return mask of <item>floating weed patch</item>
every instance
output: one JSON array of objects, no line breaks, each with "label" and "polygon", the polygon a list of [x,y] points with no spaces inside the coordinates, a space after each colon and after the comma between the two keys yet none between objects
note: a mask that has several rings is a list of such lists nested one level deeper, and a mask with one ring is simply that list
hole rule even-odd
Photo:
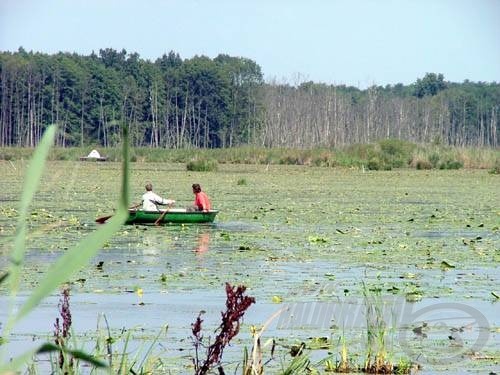
[{"label": "floating weed patch", "polygon": [[272,298],[272,302],[275,303],[277,303],[278,304],[283,302],[283,298],[281,296],[275,295]]},{"label": "floating weed patch", "polygon": [[423,296],[423,292],[419,290],[414,290],[410,291],[405,294],[405,298],[407,302],[417,302],[422,300]]},{"label": "floating weed patch", "polygon": [[450,270],[450,269],[454,269],[455,267],[456,266],[452,265],[446,261],[441,261],[440,266],[443,271]]},{"label": "floating weed patch", "polygon": [[310,337],[306,343],[306,347],[311,350],[326,349],[330,349],[331,345],[330,341],[328,337],[324,337],[319,336],[321,337]]},{"label": "floating weed patch", "polygon": [[309,243],[314,244],[327,244],[329,241],[329,239],[324,237],[316,236],[312,235],[314,236],[309,236],[308,239]]}]

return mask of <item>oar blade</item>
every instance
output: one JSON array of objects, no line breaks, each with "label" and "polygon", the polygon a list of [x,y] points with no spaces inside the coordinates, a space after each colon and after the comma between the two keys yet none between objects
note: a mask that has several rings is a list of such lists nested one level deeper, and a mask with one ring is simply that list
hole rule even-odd
[{"label": "oar blade", "polygon": [[96,223],[103,224],[110,218],[114,215],[109,215],[107,216],[100,217],[95,220]]}]

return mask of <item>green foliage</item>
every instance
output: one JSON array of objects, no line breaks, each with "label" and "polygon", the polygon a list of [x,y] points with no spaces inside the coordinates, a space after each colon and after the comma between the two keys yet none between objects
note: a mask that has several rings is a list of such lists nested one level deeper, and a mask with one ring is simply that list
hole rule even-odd
[{"label": "green foliage", "polygon": [[381,163],[379,159],[374,157],[368,161],[367,168],[370,170],[377,170],[381,169]]},{"label": "green foliage", "polygon": [[[130,137],[131,145],[156,147],[173,146],[219,147],[227,145],[246,143],[250,135],[249,126],[254,131],[258,128],[263,107],[259,91],[264,82],[260,67],[250,59],[221,55],[214,59],[199,55],[185,61],[172,52],[153,62],[141,59],[138,54],[107,48],[89,56],[66,53],[50,55],[21,51],[17,53],[0,52],[0,70],[2,74],[0,107],[5,108],[0,125],[3,130],[0,136],[0,145],[33,146],[39,142],[26,134],[41,134],[44,128],[43,124],[55,118],[65,119],[57,143],[63,147],[96,144],[106,147],[113,147],[121,142],[120,123],[132,124]],[[31,105],[35,110],[36,123],[20,120],[13,108],[26,108]],[[169,124],[164,129],[182,129],[182,134],[178,132],[167,133],[158,131],[159,118]],[[8,102],[16,102],[9,107]],[[29,97],[34,102],[28,103]]]},{"label": "green foliage", "polygon": [[412,368],[413,368],[413,364],[411,362],[408,358],[400,358],[397,365],[395,367],[395,373],[398,374],[411,374]]},{"label": "green foliage", "polygon": [[311,155],[312,161],[312,165],[320,167],[333,167],[337,165],[338,164],[336,158],[335,153],[334,155],[333,151],[327,150],[317,150]]},{"label": "green foliage", "polygon": [[463,164],[462,162],[457,160],[448,159],[439,164],[439,169],[445,170],[443,169],[459,169],[463,168]]},{"label": "green foliage", "polygon": [[196,159],[198,160],[193,160],[187,163],[186,168],[189,171],[199,171],[203,172],[216,171],[218,168],[218,164],[216,160],[212,159]]},{"label": "green foliage", "polygon": [[[32,159],[27,171],[22,193],[17,226],[17,232],[14,241],[14,246],[11,257],[11,262],[9,274],[10,288],[11,294],[13,298],[17,295],[25,252],[25,244],[27,232],[27,225],[28,209],[33,199],[35,192],[39,185],[43,170],[44,165],[50,148],[54,141],[56,130],[55,126],[51,124],[47,129],[38,147],[35,151]],[[10,315],[5,331],[9,333],[13,324],[22,317],[22,313],[18,313],[17,317]]]},{"label": "green foliage", "polygon": [[419,170],[428,170],[433,168],[432,163],[428,161],[424,160],[418,160],[416,163],[416,169]]},{"label": "green foliage", "polygon": [[438,167],[439,159],[440,161],[440,156],[437,152],[433,152],[429,157],[429,161],[433,168],[437,168]]},{"label": "green foliage", "polygon": [[309,356],[300,350],[299,354],[293,357],[291,361],[280,373],[280,375],[298,375],[308,373],[314,373],[310,367],[311,362]]},{"label": "green foliage", "polygon": [[386,167],[395,168],[399,168],[407,166],[411,162],[412,154],[416,147],[416,145],[412,143],[405,141],[397,139],[386,139],[379,142],[380,150],[381,148],[381,158],[383,163]]},{"label": "green foliage", "polygon": [[[128,206],[129,186],[128,177],[129,173],[128,166],[128,132],[124,127],[123,140],[123,156],[124,160],[122,178],[122,189],[117,212],[107,225],[92,233],[73,248],[64,253],[49,269],[46,275],[34,289],[23,304],[15,313],[11,307],[3,333],[4,337],[8,338],[15,324],[22,318],[28,314],[46,297],[61,284],[69,280],[71,276],[83,267],[103,246],[121,226],[128,216]],[[11,256],[11,263],[7,279],[13,302],[19,290],[20,278],[24,262],[25,244],[27,233],[27,224],[28,209],[33,199],[36,190],[39,185],[47,156],[56,134],[56,127],[52,125],[47,128],[39,145],[35,151],[26,173],[25,182],[22,193],[16,233],[14,240],[14,246]],[[0,373],[8,371],[15,371],[29,360],[36,352],[51,350],[50,344],[29,351],[8,363],[2,363],[4,359],[0,354]],[[77,355],[81,358],[87,358],[85,354],[74,351],[73,356]]]},{"label": "green foliage", "polygon": [[447,87],[443,74],[428,73],[421,79],[417,79],[415,87],[414,95],[420,98],[427,96],[434,96]]},{"label": "green foliage", "polygon": [[490,169],[489,173],[494,174],[500,174],[500,158],[497,158],[495,161],[495,162],[494,166]]},{"label": "green foliage", "polygon": [[[137,53],[107,48],[87,56],[71,53],[43,54],[20,50],[14,53],[0,51],[0,70],[2,74],[0,85],[0,106],[2,113],[0,120],[0,145],[32,147],[36,146],[47,124],[58,118],[60,129],[56,141],[61,148],[89,146],[115,147],[121,143],[120,124],[129,124],[131,146],[167,149],[174,148],[215,148],[248,145],[266,145],[270,147],[328,147],[332,145],[372,142],[382,134],[418,142],[437,140],[443,145],[498,146],[497,134],[500,130],[498,111],[500,83],[466,82],[460,83],[445,82],[443,74],[429,73],[412,85],[372,86],[364,90],[349,86],[307,82],[297,85],[265,83],[260,66],[249,58],[220,55],[214,58],[199,55],[185,60],[172,51],[153,62],[141,58]],[[331,166],[330,159],[295,159],[290,154],[290,160],[282,160],[286,164],[299,163]],[[335,111],[329,103],[334,96]],[[24,113],[30,107],[33,116]],[[61,154],[54,157],[67,157]]]},{"label": "green foliage", "polygon": [[53,353],[57,353],[61,351],[66,355],[70,356],[76,360],[81,360],[92,366],[96,368],[106,368],[107,364],[91,355],[88,354],[80,350],[73,350],[58,346],[52,343],[47,342],[41,345],[38,349],[36,353],[37,354]]},{"label": "green foliage", "polygon": [[352,156],[352,157],[356,157],[360,159],[361,160],[368,160],[376,154],[375,147],[375,145],[371,144],[352,144],[354,145],[350,145],[345,148],[345,153]]},{"label": "green foliage", "polygon": [[[432,168],[439,168],[442,161],[449,160],[462,160],[464,168],[493,169],[496,160],[500,158],[500,150],[485,148],[470,148],[439,146],[429,144],[417,146],[411,143],[395,140],[385,140],[382,144],[352,145],[336,149],[313,149],[309,150],[247,147],[239,147],[215,149],[163,149],[142,147],[132,149],[130,160],[139,163],[157,162],[170,163],[188,163],[192,161],[194,153],[196,159],[206,159],[215,160],[221,164],[280,164],[307,165],[319,167],[346,167],[367,168],[370,161],[370,167],[377,171],[410,166],[416,168],[419,160],[423,162],[427,161],[431,163]],[[48,155],[48,160],[77,160],[90,152],[91,148],[55,148]],[[0,148],[0,160],[3,155],[9,155],[10,160],[21,160],[30,158],[34,150],[26,148]],[[107,148],[101,151],[107,158],[108,162],[122,161],[121,151],[117,148]],[[428,167],[422,164],[423,169]]]}]

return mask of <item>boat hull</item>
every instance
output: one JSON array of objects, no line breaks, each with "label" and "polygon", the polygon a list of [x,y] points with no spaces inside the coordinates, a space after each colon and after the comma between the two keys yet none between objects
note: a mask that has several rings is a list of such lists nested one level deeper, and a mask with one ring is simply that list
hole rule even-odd
[{"label": "boat hull", "polygon": [[201,212],[197,211],[193,212],[189,212],[184,209],[170,209],[162,217],[163,211],[153,211],[133,210],[129,210],[129,216],[125,224],[156,224],[159,218],[160,220],[157,224],[166,224],[170,223],[185,224],[208,223],[213,222],[218,212],[217,210],[213,210],[206,212]]}]

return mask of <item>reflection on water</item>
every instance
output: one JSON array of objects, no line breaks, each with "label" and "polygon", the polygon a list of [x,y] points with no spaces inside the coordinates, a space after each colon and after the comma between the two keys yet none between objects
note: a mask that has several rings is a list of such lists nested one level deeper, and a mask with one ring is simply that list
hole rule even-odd
[{"label": "reflection on water", "polygon": [[194,250],[196,254],[201,254],[206,253],[209,249],[210,237],[210,233],[208,232],[204,232],[199,234],[197,244]]}]

